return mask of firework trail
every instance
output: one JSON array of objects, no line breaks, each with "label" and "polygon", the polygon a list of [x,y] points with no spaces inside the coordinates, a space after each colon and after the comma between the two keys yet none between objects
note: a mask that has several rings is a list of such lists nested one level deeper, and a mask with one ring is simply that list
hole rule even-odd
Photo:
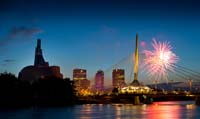
[{"label": "firework trail", "polygon": [[173,68],[174,64],[176,64],[177,63],[179,58],[172,52],[172,47],[169,42],[159,42],[154,39],[153,39],[152,43],[153,49],[152,51],[148,50],[144,50],[143,52],[145,56],[143,66],[144,64],[144,68],[150,76],[156,78],[153,80],[159,81],[157,80],[163,79],[167,80],[167,75],[168,71],[174,72]]}]

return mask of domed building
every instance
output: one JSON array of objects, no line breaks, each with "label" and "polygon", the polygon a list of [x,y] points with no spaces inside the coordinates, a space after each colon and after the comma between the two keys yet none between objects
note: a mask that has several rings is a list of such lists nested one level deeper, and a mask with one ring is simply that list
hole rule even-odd
[{"label": "domed building", "polygon": [[37,41],[37,45],[35,51],[35,56],[34,65],[27,66],[22,69],[19,73],[19,79],[24,80],[30,81],[31,82],[36,81],[40,78],[44,78],[48,76],[48,77],[53,76],[51,77],[63,78],[63,76],[60,72],[60,67],[58,66],[49,66],[49,63],[45,61],[42,53],[41,45],[41,41],[39,38]]}]

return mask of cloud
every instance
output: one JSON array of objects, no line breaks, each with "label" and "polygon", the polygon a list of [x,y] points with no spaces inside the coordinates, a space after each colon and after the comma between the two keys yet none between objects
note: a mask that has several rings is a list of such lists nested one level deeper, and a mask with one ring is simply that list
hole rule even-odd
[{"label": "cloud", "polygon": [[23,27],[14,27],[10,30],[9,37],[11,38],[15,38],[19,36],[23,36],[32,37],[34,35],[42,32],[42,30],[38,28],[30,28],[22,26]]},{"label": "cloud", "polygon": [[5,63],[15,62],[15,60],[13,59],[6,59],[2,61]]},{"label": "cloud", "polygon": [[17,60],[11,59],[5,59],[1,61],[1,65],[3,66],[7,66],[10,65],[10,64],[15,62]]},{"label": "cloud", "polygon": [[2,39],[0,42],[0,46],[5,45],[9,43],[16,42],[22,42],[32,39],[33,35],[34,37],[35,35],[40,33],[44,31],[43,30],[39,28],[33,27],[29,27],[22,26],[18,27],[12,27],[9,31],[7,35],[3,38]]}]

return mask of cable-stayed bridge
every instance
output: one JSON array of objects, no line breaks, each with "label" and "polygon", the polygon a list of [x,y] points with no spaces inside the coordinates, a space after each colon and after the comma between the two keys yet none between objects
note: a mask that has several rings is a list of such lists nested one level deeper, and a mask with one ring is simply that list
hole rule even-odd
[{"label": "cable-stayed bridge", "polygon": [[[159,71],[157,68],[156,72],[157,71],[156,73],[153,68],[149,70],[147,66],[145,64],[145,58],[147,57],[144,52],[139,52],[138,40],[138,36],[136,33],[136,42],[135,49],[134,53],[133,53],[128,56],[123,58],[118,62],[114,64],[107,69],[105,71],[105,78],[107,86],[113,86],[112,77],[112,71],[115,69],[123,69],[125,72],[125,82],[127,86],[131,85],[135,85],[134,82],[136,82],[136,85],[138,81],[140,85],[147,85],[151,87],[152,88],[163,90],[180,90],[200,92],[200,73],[197,71],[191,69],[179,64],[166,62],[166,65],[163,65],[165,70],[165,72]],[[165,48],[168,46],[164,46],[163,43],[157,42],[155,42],[157,46]],[[165,55],[169,55],[164,52],[161,56],[161,60],[163,60],[162,58],[169,58],[166,56],[162,56]],[[156,61],[155,63],[160,62],[160,60]],[[168,60],[169,59],[164,59],[164,60]],[[169,45],[168,43],[165,45]],[[159,49],[163,50],[162,48]],[[171,47],[170,45],[169,48]]]},{"label": "cable-stayed bridge", "polygon": [[[94,102],[99,102],[101,98],[109,103],[125,103],[142,104],[139,102],[148,103],[152,103],[152,98],[155,100],[171,100],[169,99],[178,100],[194,100],[198,96],[200,96],[200,73],[182,65],[170,62],[164,62],[168,64],[160,64],[164,70],[159,70],[159,68],[155,70],[152,68],[146,67],[145,62],[146,57],[145,53],[139,53],[138,46],[138,35],[136,35],[136,45],[134,53],[133,53],[128,56],[123,58],[118,62],[114,64],[104,71],[104,83],[105,87],[113,88],[111,95],[107,94],[101,96],[97,95],[97,98],[95,97],[92,98]],[[125,74],[119,74],[120,80],[125,80],[125,85],[122,83],[118,83],[118,85],[114,85],[114,80],[118,80],[113,78],[113,72],[119,69]],[[157,58],[154,62],[150,62],[156,64],[160,62],[160,58],[163,60],[169,60],[162,57],[167,57],[162,55],[168,55],[168,51],[167,54],[161,54],[161,57],[156,57]],[[200,102],[200,97],[199,100]]]},{"label": "cable-stayed bridge", "polygon": [[[174,64],[172,65],[173,69],[171,72],[171,70],[167,70],[166,79],[163,79],[161,76],[160,79],[156,78],[156,76],[153,76],[149,74],[149,73],[142,64],[142,58],[145,56],[142,54],[140,54],[139,68],[138,77],[139,82],[146,85],[158,83],[156,84],[165,83],[169,84],[170,87],[171,83],[176,87],[176,84],[179,85],[181,84],[175,82],[180,82],[190,85],[191,81],[195,86],[199,82],[200,85],[200,74],[199,72],[178,64]],[[131,55],[124,58],[117,63],[113,65],[106,70],[105,71],[105,80],[111,80],[107,82],[113,82],[111,81],[112,79],[111,77],[113,69],[124,69],[125,71],[125,80],[127,84],[131,84],[134,78],[133,71],[134,59],[133,55]],[[200,86],[199,89],[200,91]],[[109,84],[111,85],[113,84]]]}]

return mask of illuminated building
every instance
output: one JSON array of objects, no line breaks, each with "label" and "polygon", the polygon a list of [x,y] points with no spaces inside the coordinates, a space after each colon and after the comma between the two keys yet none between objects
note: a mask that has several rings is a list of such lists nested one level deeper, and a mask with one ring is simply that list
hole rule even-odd
[{"label": "illuminated building", "polygon": [[88,89],[90,85],[90,81],[88,80],[87,79],[87,71],[84,69],[74,69],[73,72],[73,76],[74,84],[75,86],[77,91],[79,91],[83,89]]},{"label": "illuminated building", "polygon": [[87,71],[84,69],[74,69],[73,72],[73,79],[74,81],[79,80],[87,79]]},{"label": "illuminated building", "polygon": [[36,81],[40,78],[50,77],[63,78],[63,76],[60,72],[60,67],[58,66],[49,66],[49,63],[45,61],[42,53],[41,45],[41,41],[39,38],[37,41],[37,45],[35,51],[35,56],[34,65],[27,66],[22,69],[19,73],[19,79],[24,80],[26,80],[32,82]]},{"label": "illuminated building", "polygon": [[95,76],[95,88],[96,90],[101,91],[104,89],[104,72],[102,70],[98,70]]},{"label": "illuminated building", "polygon": [[125,82],[125,73],[124,69],[114,69],[112,73],[112,81],[113,87],[118,88],[124,87],[126,85]]},{"label": "illuminated building", "polygon": [[152,89],[148,88],[150,87],[139,85],[141,86],[130,86],[124,87],[119,90],[119,93],[124,94],[148,94],[152,92]]}]

